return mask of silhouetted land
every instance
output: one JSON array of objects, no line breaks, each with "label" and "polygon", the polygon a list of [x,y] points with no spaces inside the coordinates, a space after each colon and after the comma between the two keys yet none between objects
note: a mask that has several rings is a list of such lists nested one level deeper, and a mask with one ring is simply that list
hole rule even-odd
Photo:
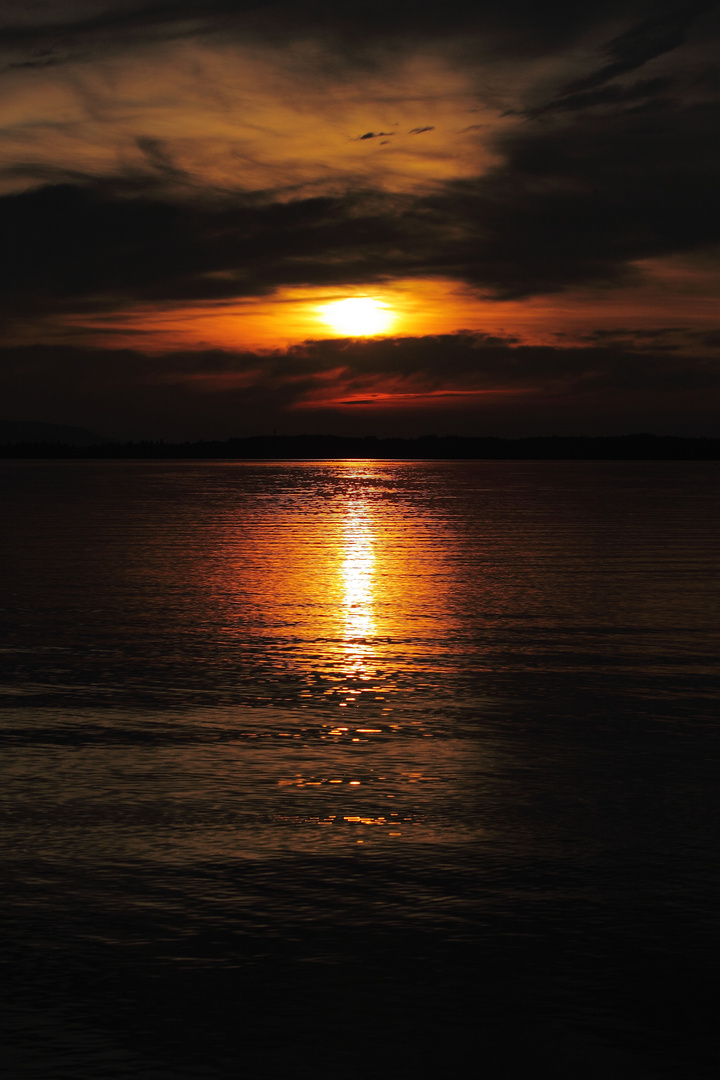
[{"label": "silhouetted land", "polygon": [[635,434],[621,437],[542,437],[511,439],[488,437],[425,436],[415,439],[366,437],[362,438],[323,435],[259,436],[218,441],[203,441],[179,443],[151,442],[106,443],[82,446],[47,442],[8,442],[0,445],[0,458],[143,459],[273,459],[277,460],[332,459],[412,459],[435,460],[720,460],[720,439]]}]

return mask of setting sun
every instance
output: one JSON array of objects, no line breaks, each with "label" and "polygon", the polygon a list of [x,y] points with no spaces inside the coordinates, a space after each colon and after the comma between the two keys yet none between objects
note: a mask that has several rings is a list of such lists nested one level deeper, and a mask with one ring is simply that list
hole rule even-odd
[{"label": "setting sun", "polygon": [[367,297],[353,297],[324,305],[320,310],[323,321],[339,333],[355,337],[371,336],[382,333],[390,327],[394,319],[394,314],[384,302]]}]

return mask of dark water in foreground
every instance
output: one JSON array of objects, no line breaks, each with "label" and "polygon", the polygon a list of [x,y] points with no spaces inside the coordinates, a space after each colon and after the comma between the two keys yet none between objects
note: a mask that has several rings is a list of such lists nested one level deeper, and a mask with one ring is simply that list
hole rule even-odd
[{"label": "dark water in foreground", "polygon": [[3,652],[0,789],[3,818],[3,1006],[7,1076],[56,1080],[314,1077],[568,1077],[709,1077],[717,1074],[718,702],[720,695],[720,466],[712,463],[359,462],[316,463],[4,462],[2,552]]}]

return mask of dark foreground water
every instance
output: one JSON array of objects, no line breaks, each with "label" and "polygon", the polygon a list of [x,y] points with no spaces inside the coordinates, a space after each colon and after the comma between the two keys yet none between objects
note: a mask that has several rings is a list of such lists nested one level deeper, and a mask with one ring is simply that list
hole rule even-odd
[{"label": "dark foreground water", "polygon": [[7,1076],[43,1080],[214,1080],[218,1078],[503,1078],[714,1077],[718,1071],[718,701],[720,697],[720,466],[712,463],[330,462],[320,463],[15,462],[2,464],[2,653],[3,973],[0,985]]}]

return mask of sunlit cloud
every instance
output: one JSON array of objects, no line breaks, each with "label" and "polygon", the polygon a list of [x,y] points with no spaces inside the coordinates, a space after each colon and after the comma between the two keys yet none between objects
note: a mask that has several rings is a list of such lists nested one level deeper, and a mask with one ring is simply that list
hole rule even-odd
[{"label": "sunlit cloud", "polygon": [[[688,360],[686,392],[709,379],[716,331],[720,220],[717,209],[717,81],[711,71],[719,24],[708,3],[648,12],[646,5],[487,4],[384,4],[377,0],[339,5],[235,5],[224,0],[148,6],[136,0],[58,0],[55,4],[10,5],[0,49],[0,300],[11,381],[6,398],[19,415],[36,416],[45,387],[32,364],[48,364],[51,408],[127,393],[132,415],[146,395],[149,423],[186,405],[188,429],[209,431],[227,401],[227,417],[271,415],[314,423],[317,416],[381,413],[504,407],[512,399],[561,400],[624,382],[614,356],[633,357],[628,371],[643,373],[647,395],[682,378],[682,364],[664,365],[671,353]],[[14,347],[37,348],[34,361],[24,368]],[[99,427],[92,417],[76,416],[77,423]]]},{"label": "sunlit cloud", "polygon": [[501,123],[498,106],[481,101],[471,73],[451,66],[442,51],[397,57],[392,64],[379,61],[364,71],[343,72],[317,43],[299,42],[280,51],[267,45],[203,44],[195,41],[154,45],[116,57],[36,70],[11,70],[0,77],[0,133],[4,149],[0,179],[6,190],[18,189],[47,173],[153,176],[170,187],[275,190],[281,198],[297,197],[301,191],[336,191],[359,184],[386,191],[415,191],[461,176],[475,176],[498,159],[481,137]]}]

